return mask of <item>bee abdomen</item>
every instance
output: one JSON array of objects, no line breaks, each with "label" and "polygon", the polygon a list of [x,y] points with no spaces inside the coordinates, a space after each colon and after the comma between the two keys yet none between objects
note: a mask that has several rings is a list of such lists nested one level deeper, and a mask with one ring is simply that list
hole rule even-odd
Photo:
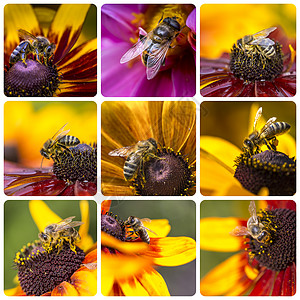
[{"label": "bee abdomen", "polygon": [[147,232],[145,231],[147,230],[140,230],[138,233],[142,241],[146,242],[146,243],[150,244],[150,238]]},{"label": "bee abdomen", "polygon": [[123,173],[126,180],[130,180],[134,175],[137,169],[137,165],[134,163],[130,162],[130,160],[126,160],[124,166]]},{"label": "bee abdomen", "polygon": [[289,124],[285,122],[275,122],[270,125],[270,134],[275,135],[279,135],[287,132],[288,130],[289,132],[290,126],[291,128],[290,124]]},{"label": "bee abdomen", "polygon": [[64,136],[61,140],[60,138],[59,143],[60,143],[66,146],[75,146],[79,144],[80,142],[78,138],[77,137],[66,135],[68,136]]}]

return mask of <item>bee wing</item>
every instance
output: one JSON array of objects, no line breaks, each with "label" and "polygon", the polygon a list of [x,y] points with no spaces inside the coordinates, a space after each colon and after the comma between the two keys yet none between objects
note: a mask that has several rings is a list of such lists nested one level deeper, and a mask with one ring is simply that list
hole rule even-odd
[{"label": "bee wing", "polygon": [[278,28],[276,27],[272,27],[265,29],[256,33],[252,35],[255,41],[255,39],[260,39],[265,38],[272,32]]},{"label": "bee wing", "polygon": [[250,216],[255,220],[253,221],[258,222],[257,216],[256,209],[255,201],[251,200],[249,206],[248,210],[250,214]]},{"label": "bee wing", "polygon": [[[144,218],[142,219],[139,220],[143,223],[144,222],[151,222],[151,220],[147,218]],[[156,235],[158,234],[156,233],[150,229],[146,227],[143,225],[144,228],[149,231]]]},{"label": "bee wing", "polygon": [[71,130],[67,130],[63,131],[64,127],[69,123],[67,123],[55,133],[51,139],[53,140],[53,144],[57,141],[61,139],[63,137],[67,135],[67,133]]},{"label": "bee wing", "polygon": [[147,79],[149,80],[155,77],[164,61],[166,55],[172,42],[172,40],[170,40],[163,44],[158,50],[151,53],[152,54],[148,56],[147,61],[147,72],[146,70],[147,75]]},{"label": "bee wing", "polygon": [[256,39],[250,42],[249,44],[262,46],[267,47],[275,44],[276,43],[272,40],[268,38],[258,38],[260,39]]},{"label": "bee wing", "polygon": [[277,118],[275,117],[273,117],[269,119],[263,127],[260,132],[260,135],[273,123],[275,122]]},{"label": "bee wing", "polygon": [[22,29],[19,29],[18,32],[19,37],[24,40],[29,40],[27,39],[35,40],[37,39],[34,35],[27,31]]},{"label": "bee wing", "polygon": [[57,223],[57,224],[62,223],[67,223],[67,224],[71,222],[73,218],[74,220],[75,216],[72,216],[61,220],[58,222]]},{"label": "bee wing", "polygon": [[260,107],[257,112],[255,118],[253,126],[253,131],[257,130],[256,129],[257,123],[260,118],[262,114],[262,107]]},{"label": "bee wing", "polygon": [[248,230],[247,231],[247,227],[242,226],[238,226],[229,233],[233,236],[241,236],[248,235],[250,234]]},{"label": "bee wing", "polygon": [[121,57],[120,62],[122,64],[123,64],[133,59],[138,56],[151,45],[152,39],[152,31],[147,34],[147,35],[143,37],[135,44]]},{"label": "bee wing", "polygon": [[117,149],[114,150],[109,152],[108,155],[111,156],[127,157],[133,150],[135,146],[128,146],[124,147]]}]

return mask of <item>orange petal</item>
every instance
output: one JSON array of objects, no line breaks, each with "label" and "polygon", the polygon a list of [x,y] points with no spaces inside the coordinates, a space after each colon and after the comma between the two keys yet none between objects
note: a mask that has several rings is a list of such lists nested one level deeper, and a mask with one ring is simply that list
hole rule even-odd
[{"label": "orange petal", "polygon": [[168,220],[166,219],[154,219],[156,220],[151,220],[151,222],[143,221],[143,225],[151,230],[157,234],[151,233],[153,232],[148,231],[149,237],[166,237],[170,231],[171,229],[171,227]]},{"label": "orange petal", "polygon": [[155,264],[163,266],[177,266],[185,264],[192,261],[196,258],[196,242],[192,238],[184,237],[167,237],[163,238],[152,238],[151,240],[150,251],[145,252],[144,254],[152,258]]},{"label": "orange petal", "polygon": [[150,296],[148,292],[140,283],[135,277],[132,277],[126,280],[121,280],[118,282],[125,296]]},{"label": "orange petal", "polygon": [[245,291],[250,285],[252,281],[248,279],[244,270],[245,267],[248,263],[247,254],[244,252],[233,255],[229,258],[220,264],[212,270],[201,280],[200,285],[200,291],[202,295],[206,296],[229,295],[238,295]]},{"label": "orange petal", "polygon": [[101,214],[104,214],[108,212],[110,208],[111,204],[111,200],[103,200],[101,203]]},{"label": "orange petal", "polygon": [[51,291],[51,296],[78,296],[78,293],[74,286],[69,283],[65,281],[63,282],[54,288],[52,292]]},{"label": "orange petal", "polygon": [[230,252],[237,251],[243,249],[243,238],[230,235],[230,232],[238,226],[246,226],[246,222],[243,222],[237,218],[231,217],[233,218],[210,217],[208,218],[204,218],[200,220],[200,247],[202,250],[213,251]]},{"label": "orange petal", "polygon": [[97,278],[95,275],[98,273],[94,272],[87,271],[81,270],[79,270],[74,273],[71,278],[71,283],[75,288],[80,296],[92,296],[96,295],[97,291]]}]

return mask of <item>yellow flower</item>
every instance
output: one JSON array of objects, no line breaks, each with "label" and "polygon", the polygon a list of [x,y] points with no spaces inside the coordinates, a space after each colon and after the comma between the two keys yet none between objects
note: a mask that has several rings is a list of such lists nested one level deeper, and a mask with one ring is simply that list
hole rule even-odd
[{"label": "yellow flower", "polygon": [[177,266],[185,264],[194,260],[196,256],[196,245],[194,240],[188,237],[167,237],[171,227],[167,219],[143,220],[143,225],[149,229],[148,233],[150,238],[149,244],[141,240],[140,236],[135,235],[135,238],[129,233],[131,229],[126,226],[122,220],[111,213],[106,212],[109,204],[107,201],[103,203],[103,208],[101,220],[101,278],[102,294],[106,296],[170,296],[169,291],[164,279],[155,269],[156,266]]},{"label": "yellow flower", "polygon": [[[80,205],[82,225],[80,226],[79,233],[81,237],[81,241],[76,244],[75,251],[70,249],[70,245],[64,242],[59,252],[57,249],[46,251],[41,241],[36,241],[25,246],[15,256],[14,263],[18,271],[18,287],[5,291],[5,294],[10,296],[25,295],[69,296],[91,296],[96,294],[97,290],[97,248],[88,232],[90,218],[88,201],[81,201]],[[45,202],[37,200],[31,200],[29,204],[30,213],[40,232],[43,232],[48,225],[58,223],[62,218],[52,211]],[[72,208],[71,203],[68,207]]]},{"label": "yellow flower", "polygon": [[[204,102],[201,107],[205,114],[202,119],[200,143],[200,172],[203,176],[200,179],[200,190],[203,195],[251,195],[255,194],[266,195],[272,194],[281,195],[289,195],[295,193],[295,140],[290,134],[286,133],[278,137],[279,144],[276,151],[267,150],[267,146],[263,145],[261,149],[263,152],[248,158],[241,157],[242,152],[240,148],[243,142],[243,139],[253,131],[253,123],[258,109],[260,105],[256,102],[251,106],[250,115],[248,123],[249,129],[237,122],[244,122],[245,110],[248,106],[247,103],[236,104],[236,103],[217,103]],[[295,127],[294,114],[291,110],[295,109],[294,103],[271,103],[268,107],[274,106],[276,111],[287,109],[293,113],[290,114],[291,120],[282,120],[278,119],[277,121],[286,121],[291,125],[291,129],[294,133]],[[276,156],[276,162],[272,161],[272,165],[275,170],[260,171],[264,164],[270,162],[269,156]],[[257,125],[257,130],[261,130],[266,121],[264,117],[266,115],[274,116],[263,109],[263,117],[261,117]],[[218,109],[225,117],[225,119],[218,119],[218,114],[215,109],[216,105],[220,106]],[[254,158],[261,162],[262,166],[256,167]],[[291,165],[290,169],[286,171],[285,159]],[[244,165],[247,172],[240,174],[239,171],[244,172]],[[206,135],[207,129],[209,130],[210,135]],[[231,142],[232,141],[240,146],[238,147]],[[265,102],[262,107],[268,106]],[[250,181],[251,186],[247,185]]]},{"label": "yellow flower", "polygon": [[[102,175],[102,193],[107,196],[112,195],[193,195],[195,192],[195,181],[196,143],[195,134],[196,130],[195,125],[196,116],[195,105],[192,101],[137,101],[133,102],[127,101],[122,101],[114,102],[111,101],[102,103],[102,127],[101,131],[102,143],[101,169]],[[125,158],[113,156],[109,154],[113,150],[134,145],[150,138],[156,139],[158,149],[156,155],[158,158],[146,160],[142,167],[137,167],[137,175],[128,181],[125,180],[123,173]]]}]

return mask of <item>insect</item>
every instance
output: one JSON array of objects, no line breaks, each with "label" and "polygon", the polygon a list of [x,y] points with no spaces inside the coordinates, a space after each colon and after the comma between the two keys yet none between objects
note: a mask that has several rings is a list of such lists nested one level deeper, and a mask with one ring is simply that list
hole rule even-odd
[{"label": "insect", "polygon": [[266,230],[264,224],[261,223],[258,216],[257,217],[255,202],[251,199],[250,204],[248,209],[250,214],[250,217],[247,222],[247,227],[242,226],[238,226],[230,233],[234,236],[240,236],[249,235],[253,238],[260,243],[266,243],[270,240],[271,236],[270,232]]},{"label": "insect", "polygon": [[252,35],[247,35],[237,41],[237,46],[242,50],[249,56],[253,56],[255,54],[259,54],[264,62],[265,64],[266,58],[271,59],[276,53],[274,46],[275,42],[267,37],[270,33],[277,29],[277,27],[271,27],[266,29],[265,29],[256,33]]},{"label": "insect", "polygon": [[276,151],[276,146],[278,145],[278,141],[276,138],[276,136],[283,134],[289,131],[290,127],[291,127],[288,123],[284,122],[276,122],[276,117],[270,118],[262,128],[259,132],[256,128],[258,121],[261,117],[262,113],[262,107],[260,107],[257,112],[256,115],[253,126],[253,131],[248,137],[244,139],[243,144],[244,146],[243,151],[249,151],[252,155],[259,152],[261,146],[264,144],[269,148],[267,149]]},{"label": "insect", "polygon": [[[151,220],[146,218],[144,219],[140,219],[134,216],[131,216],[124,222],[125,226],[126,226],[131,229],[127,238],[135,240],[135,239],[140,238],[142,241],[147,243],[150,244],[150,238],[147,232],[147,230],[157,235],[157,234],[148,228],[143,225],[143,222],[151,222]],[[136,235],[137,237],[135,238],[131,236]]]},{"label": "insect", "polygon": [[9,63],[14,64],[19,61],[21,61],[27,66],[26,60],[27,56],[31,53],[35,54],[37,59],[41,64],[43,61],[46,66],[50,58],[54,52],[56,48],[55,44],[49,42],[47,38],[40,36],[36,37],[32,34],[23,29],[19,29],[18,32],[19,36],[22,40],[18,46],[14,49],[10,57]]},{"label": "insect", "polygon": [[129,49],[122,57],[120,61],[121,64],[125,63],[129,61],[142,54],[142,61],[146,68],[147,79],[149,80],[155,77],[158,72],[160,68],[165,62],[165,58],[173,40],[177,37],[180,32],[181,28],[180,24],[176,19],[176,17],[168,17],[163,20],[163,16],[156,27],[146,35],[140,35],[140,40]]},{"label": "insect", "polygon": [[70,249],[76,253],[76,248],[75,244],[79,242],[81,238],[75,227],[82,225],[83,223],[79,221],[71,221],[76,217],[74,216],[67,218],[62,220],[57,223],[49,224],[44,230],[44,231],[39,233],[38,236],[41,242],[44,249],[49,252],[55,247],[58,248],[58,253],[60,252],[65,241],[69,243]]},{"label": "insect", "polygon": [[116,149],[108,153],[108,155],[112,156],[127,157],[124,164],[123,173],[126,181],[134,179],[140,169],[143,174],[143,168],[144,162],[151,158],[155,158],[160,159],[156,156],[157,150],[157,142],[152,138],[148,138],[150,139],[140,141],[136,144],[132,146],[128,146]]},{"label": "insect", "polygon": [[64,127],[69,123],[67,123],[55,133],[52,138],[48,139],[44,144],[41,150],[40,151],[41,155],[43,156],[41,164],[41,169],[42,167],[42,163],[44,158],[48,159],[52,158],[53,159],[58,158],[59,154],[66,150],[67,151],[71,151],[67,148],[69,147],[78,145],[80,142],[78,138],[76,137],[67,135],[67,133],[71,130],[67,130],[63,131]]}]

